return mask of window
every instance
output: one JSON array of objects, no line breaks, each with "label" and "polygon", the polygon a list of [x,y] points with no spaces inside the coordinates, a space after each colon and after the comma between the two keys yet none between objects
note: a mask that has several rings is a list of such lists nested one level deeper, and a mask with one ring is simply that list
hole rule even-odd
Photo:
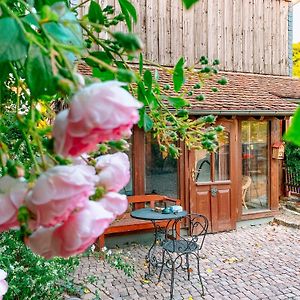
[{"label": "window", "polygon": [[[223,138],[219,143],[219,146],[216,152],[211,154],[205,150],[195,150],[196,162],[195,167],[195,182],[202,183],[214,181],[225,181],[230,179],[230,160],[229,133],[226,133]],[[212,178],[212,174],[214,174],[214,178]]]},{"label": "window", "polygon": [[120,192],[121,194],[125,194],[125,195],[129,196],[133,195],[133,176],[132,169],[133,171],[132,156],[132,138],[128,141],[129,145],[129,149],[127,153],[126,153],[128,156],[130,164],[130,179],[128,183]]},{"label": "window", "polygon": [[159,146],[156,140],[149,133],[145,135],[145,187],[145,194],[159,194],[168,196],[174,198],[178,198],[178,185],[177,160],[169,156],[164,159],[160,153]]},{"label": "window", "polygon": [[269,121],[242,121],[241,126],[242,148],[242,191],[243,213],[250,213],[269,208],[268,199],[268,153]]}]

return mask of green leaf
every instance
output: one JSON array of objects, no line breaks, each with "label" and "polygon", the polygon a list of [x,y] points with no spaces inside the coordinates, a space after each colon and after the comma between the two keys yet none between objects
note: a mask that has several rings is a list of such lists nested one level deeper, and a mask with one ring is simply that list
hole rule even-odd
[{"label": "green leaf", "polygon": [[199,1],[200,0],[182,0],[183,3],[186,9],[188,9],[192,7],[195,3]]},{"label": "green leaf", "polygon": [[130,1],[126,0],[118,0],[121,8],[122,13],[124,14],[126,23],[129,30],[130,31],[132,31],[132,26],[131,17],[136,24],[137,21],[137,14],[136,10],[134,6]]},{"label": "green leaf", "polygon": [[284,140],[290,142],[294,143],[295,145],[300,146],[300,107],[299,107],[293,116],[291,124],[286,133],[284,136]]},{"label": "green leaf", "polygon": [[64,44],[72,45],[80,47],[82,47],[83,43],[80,34],[78,37],[78,34],[71,29],[59,23],[50,22],[43,25],[45,29],[56,41],[61,43]]},{"label": "green leaf", "polygon": [[159,81],[159,73],[157,69],[155,69],[154,73],[154,77],[156,81]]},{"label": "green leaf", "polygon": [[20,26],[15,19],[11,18],[2,18],[0,21],[0,62],[11,61],[19,60],[26,57],[28,48],[28,43],[26,39]]},{"label": "green leaf", "polygon": [[29,14],[28,14],[22,18],[23,21],[30,25],[32,25],[38,28],[40,27],[39,23],[38,22],[34,16],[35,15],[31,13]]},{"label": "green leaf", "polygon": [[130,83],[136,80],[136,78],[134,72],[128,69],[125,69],[119,68],[117,72],[117,79],[122,82],[126,82]]},{"label": "green leaf", "polygon": [[141,81],[136,84],[138,85],[137,92],[138,100],[144,103],[145,105],[146,103],[146,93],[144,85],[142,81]]},{"label": "green leaf", "polygon": [[34,5],[37,11],[40,11],[44,5],[48,5],[50,6],[56,3],[59,3],[64,2],[65,5],[68,6],[68,2],[70,1],[66,0],[62,1],[63,0],[35,0],[34,3]]},{"label": "green leaf", "polygon": [[143,55],[144,54],[140,53],[139,58],[139,74],[142,75],[143,67]]},{"label": "green leaf", "polygon": [[146,70],[144,74],[144,82],[147,88],[148,88],[148,92],[151,92],[152,86],[152,81],[153,83],[152,77],[152,73],[148,70]]},{"label": "green leaf", "polygon": [[0,71],[1,69],[0,76],[0,84],[2,84],[7,78],[10,71],[10,64],[7,62],[3,62],[5,63],[0,63]]},{"label": "green leaf", "polygon": [[75,46],[79,49],[83,49],[83,45],[84,45],[82,37],[82,32],[81,27],[75,15],[67,8],[63,2],[59,2],[51,6],[51,9],[55,11],[59,16],[59,22],[50,22],[43,25],[44,29],[58,42],[69,45]]},{"label": "green leaf", "polygon": [[141,40],[140,39],[136,34],[120,32],[117,32],[113,33],[114,38],[117,40],[121,47],[122,47],[128,52],[134,52],[142,49],[143,45]]},{"label": "green leaf", "polygon": [[88,17],[91,22],[96,23],[103,25],[105,20],[102,10],[99,4],[93,0],[94,1],[91,1],[88,14]]},{"label": "green leaf", "polygon": [[36,97],[43,95],[52,95],[56,93],[56,87],[50,59],[47,55],[43,54],[38,46],[32,44],[29,49],[28,56],[26,61],[25,70],[25,75],[27,83],[30,89],[32,95]]},{"label": "green leaf", "polygon": [[151,130],[153,126],[153,121],[146,112],[144,112],[143,121],[143,127],[145,132],[147,132]]},{"label": "green leaf", "polygon": [[184,64],[184,59],[182,56],[178,61],[174,69],[173,78],[174,90],[178,93],[184,83],[185,78],[184,77],[184,68],[183,70]]},{"label": "green leaf", "polygon": [[168,97],[168,100],[170,104],[171,105],[175,108],[178,109],[189,105],[189,102],[186,100],[182,98],[178,97]]},{"label": "green leaf", "polygon": [[93,77],[97,77],[98,78],[102,80],[100,81],[104,81],[113,80],[115,79],[115,74],[112,72],[108,70],[104,71],[102,71],[98,68],[93,68]]},{"label": "green leaf", "polygon": [[[111,64],[113,58],[109,53],[102,51],[94,51],[89,53],[90,55],[95,57],[100,60],[108,64]],[[99,65],[98,63],[88,57],[84,59],[86,60],[85,61],[89,66],[94,67],[98,67]]]}]

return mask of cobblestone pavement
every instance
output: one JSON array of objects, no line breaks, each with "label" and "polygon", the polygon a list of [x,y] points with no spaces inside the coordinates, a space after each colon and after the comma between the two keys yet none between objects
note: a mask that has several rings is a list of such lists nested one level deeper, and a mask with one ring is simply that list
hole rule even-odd
[{"label": "cobblestone pavement", "polygon": [[[195,265],[192,266],[191,281],[188,281],[185,272],[181,271],[176,273],[175,282],[175,294],[174,299],[194,300],[199,299],[214,299],[219,300],[226,299],[259,299],[282,300],[280,299],[300,300],[300,230],[273,224],[274,225],[264,225],[241,229],[235,231],[208,235],[203,248],[202,269],[202,276],[204,280],[206,295],[202,298],[198,290],[199,284],[197,279]],[[100,279],[94,284],[87,284],[88,290],[94,292],[98,289],[101,299],[127,300],[132,299],[169,299],[170,274],[167,270],[163,276],[161,283],[157,284],[157,275],[152,277],[150,283],[143,279],[145,268],[144,259],[148,246],[133,245],[122,250],[127,262],[134,265],[135,271],[132,278],[126,276],[122,270],[116,270],[106,262],[94,257],[87,257],[82,259],[80,267],[76,275],[80,281],[94,275]],[[91,293],[87,293],[82,299],[95,299]]]}]

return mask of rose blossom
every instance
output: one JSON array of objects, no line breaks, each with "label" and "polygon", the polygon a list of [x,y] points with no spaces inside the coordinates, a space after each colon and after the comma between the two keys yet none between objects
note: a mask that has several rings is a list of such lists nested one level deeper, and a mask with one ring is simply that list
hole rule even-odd
[{"label": "rose blossom", "polygon": [[98,174],[98,178],[97,185],[105,187],[107,191],[114,191],[116,192],[123,188],[129,182],[130,176],[129,168],[130,168],[128,156],[125,153],[120,152],[113,154],[102,155],[96,159],[96,171],[101,170]]},{"label": "rose blossom", "polygon": [[5,279],[7,277],[7,273],[1,269],[0,270],[0,300],[4,299],[3,298],[3,295],[5,295],[8,289],[8,285]]},{"label": "rose blossom", "polygon": [[132,97],[125,89],[121,88],[122,83],[115,81],[110,81],[103,83],[94,83],[82,89],[72,97],[69,110],[64,110],[58,114],[54,123],[53,136],[55,139],[55,151],[64,156],[78,156],[83,153],[95,150],[98,143],[111,140],[118,140],[124,135],[128,135],[129,131],[139,118],[138,108],[143,105]]},{"label": "rose blossom", "polygon": [[89,196],[94,193],[94,185],[97,178],[95,175],[95,170],[93,167],[85,165],[71,165],[65,166],[59,165],[47,170],[45,173],[41,174],[27,199],[26,203],[28,207],[36,216],[37,225],[48,226],[52,226],[67,219],[73,210],[84,207],[88,201]]},{"label": "rose blossom", "polygon": [[48,259],[55,256],[67,257],[84,252],[89,246],[93,244],[97,237],[99,237],[114,219],[113,214],[102,207],[99,202],[89,201],[84,208],[79,211],[72,213],[66,221],[60,226],[49,228],[45,228],[41,227],[30,236],[28,240],[28,245],[32,250],[34,252]]},{"label": "rose blossom", "polygon": [[19,180],[6,175],[6,176],[0,178],[0,232],[7,230],[10,228],[15,227],[19,225],[17,218],[18,210],[24,200],[25,195],[27,191],[26,183]]},{"label": "rose blossom", "polygon": [[115,215],[114,216],[123,214],[126,210],[128,206],[128,203],[126,195],[122,195],[118,193],[114,192],[110,192],[106,194],[105,194],[103,198],[99,200],[99,204],[105,208],[107,210],[113,213]]}]

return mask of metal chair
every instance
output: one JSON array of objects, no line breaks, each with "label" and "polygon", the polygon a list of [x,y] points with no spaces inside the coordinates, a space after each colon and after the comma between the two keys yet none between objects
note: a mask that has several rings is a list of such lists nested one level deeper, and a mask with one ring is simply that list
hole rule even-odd
[{"label": "metal chair", "polygon": [[[189,236],[181,236],[180,231],[176,227],[176,223],[172,224],[170,230],[172,234],[168,235],[169,239],[165,240],[162,246],[163,250],[162,257],[162,261],[161,268],[158,281],[160,281],[162,273],[165,267],[171,270],[171,278],[170,299],[173,299],[175,276],[175,270],[181,268],[187,271],[188,280],[190,280],[190,256],[194,256],[197,260],[197,267],[199,279],[201,286],[201,295],[204,296],[204,289],[202,279],[200,273],[200,251],[203,246],[205,237],[207,233],[208,227],[208,220],[205,216],[198,214],[190,214],[181,220],[185,220],[189,230]],[[170,239],[171,235],[172,239]]]}]

